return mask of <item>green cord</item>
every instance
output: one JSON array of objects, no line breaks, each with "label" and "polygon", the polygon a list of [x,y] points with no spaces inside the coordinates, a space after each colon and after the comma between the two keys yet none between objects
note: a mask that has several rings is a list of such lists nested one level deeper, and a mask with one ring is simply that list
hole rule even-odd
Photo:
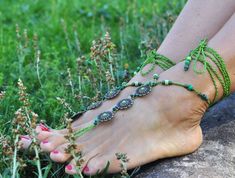
[{"label": "green cord", "polygon": [[[150,81],[146,83],[137,82],[139,86],[144,86],[148,85],[152,87],[154,87],[160,85],[168,86],[173,85],[182,87],[188,90],[188,91],[196,93],[202,100],[207,102],[210,106],[211,103],[207,96],[204,94],[196,90],[192,85],[188,84],[187,84],[176,82],[169,80],[157,81],[158,79],[157,75],[155,73],[154,76],[153,75],[155,81]],[[99,121],[96,117],[92,123],[86,127],[79,130],[75,132],[75,136],[76,138],[81,136],[85,134],[94,128],[98,125],[99,125]],[[131,86],[136,86],[136,84],[134,83],[132,83]],[[136,97],[135,95],[134,97]]]},{"label": "green cord", "polygon": [[[207,48],[208,52],[209,52],[213,55],[215,59],[219,59],[218,60],[218,64],[215,65],[219,66],[223,66],[221,67],[219,67],[219,69],[224,79],[226,86],[225,95],[223,96],[228,96],[230,93],[231,84],[231,80],[228,73],[226,68],[226,64],[225,64],[223,59],[222,58],[215,50],[211,48]],[[217,61],[213,61],[216,62],[217,62]]]},{"label": "green cord", "polygon": [[[153,82],[149,82],[148,84],[153,87],[159,85],[169,86],[172,85],[179,86],[184,88],[191,92],[193,92],[199,96],[202,100],[207,102],[209,106],[210,104],[211,106],[211,102],[207,96],[207,95],[204,94],[195,89],[191,84],[188,84],[176,82],[169,80],[162,80],[164,81]],[[156,78],[155,80],[157,80]]]},{"label": "green cord", "polygon": [[[205,73],[207,70],[212,80],[213,84],[215,88],[215,94],[213,99],[211,103],[214,103],[218,97],[218,87],[216,83],[216,79],[221,83],[223,90],[223,96],[228,96],[230,93],[230,89],[231,83],[229,75],[227,71],[226,66],[223,59],[222,58],[214,49],[208,47],[207,44],[207,40],[202,40],[197,48],[190,52],[189,56],[185,58],[185,63],[184,70],[187,71],[192,61],[194,61],[193,69],[195,73],[200,74]],[[197,66],[197,62],[201,62],[203,65],[203,70],[198,70],[196,64]],[[211,61],[214,63],[219,70],[219,73],[216,69],[211,63]]]},{"label": "green cord", "polygon": [[[153,50],[151,51],[147,54],[147,58],[141,66],[140,69],[139,69],[142,76],[145,76],[149,74],[154,70],[157,65],[163,69],[164,70],[166,70],[170,68],[175,65],[175,63],[166,57],[162,55],[157,53],[156,50]],[[143,71],[143,69],[146,65],[150,64],[152,65],[150,67],[147,71]]]},{"label": "green cord", "polygon": [[79,137],[83,135],[91,130],[96,126],[92,123],[93,124],[91,124],[86,127],[79,130],[74,133],[75,137]]}]

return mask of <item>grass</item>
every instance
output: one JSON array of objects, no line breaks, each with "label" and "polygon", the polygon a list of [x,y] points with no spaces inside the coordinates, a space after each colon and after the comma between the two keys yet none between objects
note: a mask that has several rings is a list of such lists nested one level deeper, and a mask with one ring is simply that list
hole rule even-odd
[{"label": "grass", "polygon": [[[27,0],[9,1],[0,0],[0,124],[0,139],[3,147],[7,139],[8,150],[16,148],[14,142],[17,134],[13,133],[15,113],[18,109],[24,107],[19,99],[17,83],[19,78],[22,80],[27,92],[30,105],[28,108],[38,115],[37,121],[43,120],[53,128],[61,128],[65,126],[65,115],[71,116],[74,112],[82,109],[92,101],[96,100],[108,89],[130,79],[137,66],[141,64],[147,50],[157,48],[163,39],[185,3],[185,0],[173,0],[169,1],[157,0],[130,0],[126,1],[88,0],[73,0],[69,1],[57,0],[50,0],[46,1],[40,0]],[[19,167],[16,177],[37,177],[38,172],[36,162],[33,155],[20,152],[17,159],[22,158],[19,162],[26,167]],[[55,164],[51,162],[47,155],[40,155],[43,176],[54,178],[65,176],[63,165]],[[11,154],[7,155],[0,148],[0,177],[11,177],[13,163]],[[23,134],[25,130],[21,129],[19,134]],[[104,44],[110,44],[109,48]]]}]

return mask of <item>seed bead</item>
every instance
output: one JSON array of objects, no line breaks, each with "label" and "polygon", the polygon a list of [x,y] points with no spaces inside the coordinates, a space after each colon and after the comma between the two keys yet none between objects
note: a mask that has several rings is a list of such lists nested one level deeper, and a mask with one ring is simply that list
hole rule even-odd
[{"label": "seed bead", "polygon": [[172,85],[172,81],[168,80],[163,80],[162,83],[162,85]]}]

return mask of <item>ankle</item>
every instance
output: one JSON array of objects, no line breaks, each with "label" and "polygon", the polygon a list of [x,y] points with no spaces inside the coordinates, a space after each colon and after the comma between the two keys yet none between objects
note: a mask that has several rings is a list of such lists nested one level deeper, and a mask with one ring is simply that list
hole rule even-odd
[{"label": "ankle", "polygon": [[175,86],[159,86],[153,91],[153,95],[150,101],[150,102],[155,103],[154,107],[157,108],[157,112],[161,113],[163,118],[170,124],[179,126],[185,128],[191,129],[191,128],[199,126],[202,117],[208,107],[208,104],[204,101],[203,101],[194,93],[190,92],[185,89],[181,87]]}]

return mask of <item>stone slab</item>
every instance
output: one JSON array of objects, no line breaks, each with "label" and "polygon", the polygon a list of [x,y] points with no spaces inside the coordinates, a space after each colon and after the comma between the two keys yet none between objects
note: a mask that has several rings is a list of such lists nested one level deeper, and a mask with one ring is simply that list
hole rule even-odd
[{"label": "stone slab", "polygon": [[204,116],[201,124],[204,136],[204,141],[200,148],[195,152],[189,155],[157,161],[141,167],[136,176],[133,177],[138,178],[235,178],[235,93],[234,93],[209,109]]}]

